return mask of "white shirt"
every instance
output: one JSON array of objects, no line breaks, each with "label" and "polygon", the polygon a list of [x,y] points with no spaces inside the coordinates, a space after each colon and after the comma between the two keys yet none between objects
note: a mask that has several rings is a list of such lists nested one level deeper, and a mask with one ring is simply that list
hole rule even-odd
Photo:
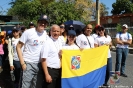
[{"label": "white shirt", "polygon": [[43,47],[42,46],[41,54],[41,58],[45,58],[46,59],[47,67],[56,68],[60,68],[60,63],[59,52],[62,48],[62,43],[59,38],[56,40],[51,37],[52,38],[48,38],[47,41],[47,43],[46,41]]},{"label": "white shirt", "polygon": [[12,37],[12,41],[13,53],[13,58],[15,61],[19,61],[18,55],[16,49],[17,43],[18,43],[20,38],[17,39],[13,38]]},{"label": "white shirt", "polygon": [[44,29],[43,33],[41,33],[37,32],[35,28],[31,28],[33,29],[29,29],[25,31],[22,35],[20,39],[21,42],[24,43],[23,57],[24,61],[29,62],[35,63],[39,63],[40,61],[40,52],[42,47],[44,43],[48,37],[48,36],[45,30]]},{"label": "white shirt", "polygon": [[61,48],[63,49],[72,50],[76,50],[80,48],[75,44],[70,45],[66,44]]},{"label": "white shirt", "polygon": [[61,39],[62,45],[65,45],[66,42],[64,36],[59,36],[60,41]]},{"label": "white shirt", "polygon": [[[118,33],[116,34],[116,38],[118,38],[123,41],[128,41],[126,40],[132,39],[132,35],[131,34],[126,32],[127,33]],[[123,45],[117,44],[117,46],[115,47],[122,48],[128,48],[129,45]]]},{"label": "white shirt", "polygon": [[[108,34],[106,38],[105,36],[100,37],[102,36],[98,36],[95,40],[95,44],[98,44],[96,45],[101,46],[105,44],[108,44],[112,41],[110,36]],[[110,50],[109,48],[108,54],[108,58],[112,57],[111,56]]]},{"label": "white shirt", "polygon": [[[82,48],[86,49],[93,48],[94,48],[94,38],[91,36],[87,36],[87,37],[83,34],[79,35],[76,39],[76,42],[79,47]],[[90,41],[90,45],[89,43]],[[87,40],[87,38],[88,38],[88,39]],[[88,40],[89,40],[89,41],[88,42]]]},{"label": "white shirt", "polygon": [[95,33],[91,35],[94,39],[95,40],[98,35]]}]

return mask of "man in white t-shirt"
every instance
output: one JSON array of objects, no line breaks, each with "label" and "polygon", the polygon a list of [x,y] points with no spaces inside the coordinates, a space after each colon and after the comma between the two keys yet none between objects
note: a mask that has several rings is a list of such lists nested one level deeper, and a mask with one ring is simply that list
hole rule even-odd
[{"label": "man in white t-shirt", "polygon": [[132,42],[132,38],[131,34],[127,32],[128,28],[128,27],[125,23],[122,27],[122,32],[118,32],[116,35],[116,41],[117,45],[116,48],[117,46],[116,51],[116,60],[115,71],[120,71],[121,74],[120,75],[124,77],[128,77],[127,76],[125,73],[125,64],[127,56],[129,51],[128,47]]},{"label": "man in white t-shirt", "polygon": [[41,51],[42,65],[43,71],[44,69],[45,80],[43,88],[61,88],[61,71],[60,66],[61,68],[60,63],[60,57],[59,53],[62,48],[62,43],[60,39],[59,40],[60,32],[60,27],[58,25],[54,25],[51,27],[50,34],[51,35],[50,38],[47,39],[47,42],[45,42],[44,46],[43,46]]},{"label": "man in white t-shirt", "polygon": [[[22,69],[23,70],[21,84],[23,84],[19,87],[24,88],[42,88],[42,79],[43,74],[40,61],[40,52],[43,45],[46,41],[46,40],[48,37],[46,31],[44,30],[48,24],[48,17],[46,15],[42,15],[38,20],[37,23],[37,27],[35,28],[30,29],[25,31],[21,37],[18,44],[17,45],[17,51],[19,58]],[[22,46],[24,46],[23,55],[21,50]]]}]

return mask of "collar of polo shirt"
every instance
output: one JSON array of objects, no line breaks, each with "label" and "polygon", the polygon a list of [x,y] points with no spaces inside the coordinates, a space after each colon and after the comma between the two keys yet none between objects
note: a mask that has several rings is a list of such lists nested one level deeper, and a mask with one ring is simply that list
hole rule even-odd
[{"label": "collar of polo shirt", "polygon": [[57,41],[59,39],[54,39],[51,35],[51,39],[54,41]]}]

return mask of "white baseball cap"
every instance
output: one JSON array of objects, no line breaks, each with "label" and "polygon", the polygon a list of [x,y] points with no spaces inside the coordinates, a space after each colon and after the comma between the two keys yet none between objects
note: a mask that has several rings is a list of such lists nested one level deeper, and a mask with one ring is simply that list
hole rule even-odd
[{"label": "white baseball cap", "polygon": [[128,28],[127,24],[123,24],[123,28],[124,27]]}]

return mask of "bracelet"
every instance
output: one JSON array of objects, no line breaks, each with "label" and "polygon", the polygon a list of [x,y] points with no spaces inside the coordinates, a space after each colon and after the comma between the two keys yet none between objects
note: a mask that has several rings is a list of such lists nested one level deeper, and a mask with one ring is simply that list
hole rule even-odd
[{"label": "bracelet", "polygon": [[21,65],[21,66],[25,65],[25,63]]}]

